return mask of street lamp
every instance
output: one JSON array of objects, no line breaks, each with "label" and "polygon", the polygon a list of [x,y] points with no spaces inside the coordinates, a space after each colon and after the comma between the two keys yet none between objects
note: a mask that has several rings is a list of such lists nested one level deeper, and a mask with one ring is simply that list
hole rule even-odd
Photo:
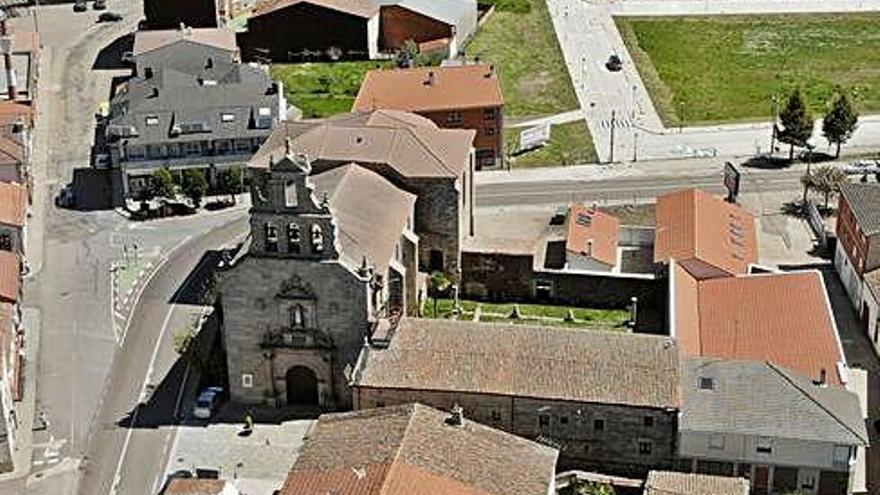
[{"label": "street lamp", "polygon": [[779,99],[778,95],[775,93],[771,96],[771,100],[773,104],[772,109],[773,120],[772,121],[771,137],[770,148],[770,155],[773,156],[775,150],[776,128],[777,121],[778,115],[778,107]]},{"label": "street lamp", "polygon": [[685,103],[682,99],[680,102],[679,100],[679,132],[681,133],[683,132],[684,114],[684,107]]},{"label": "street lamp", "polygon": [[804,144],[808,151],[807,156],[807,163],[806,180],[804,181],[803,204],[806,209],[807,204],[807,200],[808,188],[810,182],[811,172],[811,166],[813,150],[816,146],[808,142]]}]

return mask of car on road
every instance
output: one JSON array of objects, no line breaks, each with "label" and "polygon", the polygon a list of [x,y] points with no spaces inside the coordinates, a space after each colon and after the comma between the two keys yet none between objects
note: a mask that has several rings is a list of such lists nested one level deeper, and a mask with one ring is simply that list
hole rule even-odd
[{"label": "car on road", "polygon": [[622,70],[622,62],[619,56],[613,53],[609,58],[605,65],[608,70],[612,72],[617,72]]},{"label": "car on road", "polygon": [[93,7],[94,10],[102,10],[106,9],[106,0],[94,0]]},{"label": "car on road", "polygon": [[221,400],[223,389],[220,387],[208,387],[201,392],[196,401],[192,413],[195,418],[202,419],[210,419]]},{"label": "car on road", "polygon": [[117,22],[123,19],[123,15],[113,12],[104,12],[99,15],[98,20],[99,23],[104,22]]},{"label": "car on road", "polygon": [[76,0],[73,7],[74,12],[82,12],[87,10],[87,5],[85,0]]},{"label": "car on road", "polygon": [[72,189],[69,185],[62,188],[59,192],[55,199],[56,206],[63,208],[72,208],[76,206],[76,199]]}]

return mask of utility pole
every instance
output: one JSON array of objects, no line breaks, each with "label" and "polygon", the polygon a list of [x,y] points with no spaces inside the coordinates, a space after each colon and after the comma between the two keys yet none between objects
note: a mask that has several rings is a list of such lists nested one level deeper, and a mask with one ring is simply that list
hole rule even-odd
[{"label": "utility pole", "polygon": [[776,128],[777,119],[778,111],[778,97],[775,93],[771,98],[773,105],[773,117],[771,133],[770,152],[771,157],[775,150]]},{"label": "utility pole", "polygon": [[12,60],[12,37],[8,25],[8,16],[5,11],[0,10],[0,51],[2,51],[6,74],[8,97],[9,100],[15,100],[17,95],[15,71]]},{"label": "utility pole", "polygon": [[679,104],[679,132],[681,133],[683,132],[684,114],[684,101],[680,101]]},{"label": "utility pole", "polygon": [[614,162],[614,140],[616,121],[616,111],[612,109],[611,117],[610,126],[610,157],[609,162],[612,163]]},{"label": "utility pole", "polygon": [[638,134],[636,130],[634,128],[633,135],[633,162],[637,162],[637,140]]}]

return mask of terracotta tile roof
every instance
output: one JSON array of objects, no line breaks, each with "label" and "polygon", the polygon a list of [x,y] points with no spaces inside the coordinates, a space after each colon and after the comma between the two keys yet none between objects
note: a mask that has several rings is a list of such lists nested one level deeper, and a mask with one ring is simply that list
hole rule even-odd
[{"label": "terracotta tile roof", "polygon": [[553,477],[558,454],[556,450],[465,419],[461,426],[446,424],[449,414],[418,404],[410,404],[352,412],[322,415],[307,439],[281,491],[281,495],[322,494],[349,495],[402,495],[425,494],[448,495],[546,495]]},{"label": "terracotta tile roof", "polygon": [[850,207],[860,228],[865,235],[872,235],[880,233],[880,184],[860,183],[846,183],[841,185],[841,196],[846,200]]},{"label": "terracotta tile roof", "polygon": [[472,65],[441,67],[424,67],[408,69],[380,69],[369,71],[366,75],[353,106],[354,111],[367,111],[384,108],[418,112],[423,112],[503,106],[504,102],[499,81],[491,66],[478,64]]},{"label": "terracotta tile roof", "polygon": [[227,482],[226,480],[212,479],[176,478],[169,483],[164,492],[167,495],[219,495],[223,490]]},{"label": "terracotta tile roof", "polygon": [[259,16],[298,4],[303,3],[309,4],[365,18],[370,18],[377,14],[379,10],[379,6],[370,0],[262,0],[255,6],[252,16]]},{"label": "terracotta tile roof", "polygon": [[719,357],[733,359],[765,361],[794,370],[812,379],[818,379],[823,368],[829,383],[839,384],[843,382],[838,372],[838,364],[846,362],[831,313],[821,274],[815,271],[780,273],[717,278],[699,281],[684,270],[675,269],[672,280],[674,295],[673,335],[677,338],[683,354],[694,356]]},{"label": "terracotta tile roof", "polygon": [[679,407],[678,364],[678,348],[668,337],[607,331],[528,326],[515,324],[489,323],[404,318],[400,321],[387,348],[370,348],[364,351],[361,368],[355,374],[354,385],[363,387],[453,391],[664,408]]},{"label": "terracotta tile roof", "polygon": [[248,164],[252,167],[266,168],[270,157],[284,156],[286,145],[285,141],[289,138],[292,151],[306,154],[314,161],[369,163],[387,164],[405,178],[458,177],[470,163],[471,149],[475,131],[440,129],[430,121],[421,117],[403,112],[389,111],[378,112],[353,114],[319,121],[285,121],[274,130]]},{"label": "terracotta tile roof", "polygon": [[726,202],[698,189],[687,189],[659,197],[656,206],[655,262],[668,263],[671,258],[681,261],[695,259],[731,274],[747,274],[749,265],[758,262],[755,217],[740,207]]},{"label": "terracotta tile roof", "polygon": [[20,143],[4,135],[0,134],[0,164],[9,165],[14,165],[21,164],[24,158],[24,146]]},{"label": "terracotta tile roof", "polygon": [[182,41],[204,45],[234,52],[238,50],[234,31],[224,28],[187,28],[183,30],[179,29],[136,31],[132,53],[136,56]]},{"label": "terracotta tile roof", "polygon": [[617,265],[618,255],[619,223],[618,218],[582,204],[575,204],[569,210],[566,244],[566,251],[590,257],[608,265]]},{"label": "terracotta tile roof", "polygon": [[650,471],[646,480],[644,495],[748,495],[750,488],[748,479],[698,474],[662,471]]},{"label": "terracotta tile roof", "polygon": [[25,186],[16,183],[0,182],[0,224],[14,225],[19,227],[24,226],[27,209],[27,190]]},{"label": "terracotta tile roof", "polygon": [[14,102],[7,100],[0,100],[0,124],[11,124],[23,120],[30,125],[33,123],[33,109],[28,105],[21,102]]},{"label": "terracotta tile roof", "polygon": [[394,256],[395,247],[406,227],[407,220],[417,197],[398,188],[376,173],[354,164],[350,164],[310,177],[315,187],[315,197],[320,200],[326,191],[332,214],[337,223],[342,257],[354,270],[361,265],[364,256],[382,273]]},{"label": "terracotta tile roof", "polygon": [[0,300],[14,303],[19,300],[21,289],[21,261],[17,254],[7,251],[0,251]]}]

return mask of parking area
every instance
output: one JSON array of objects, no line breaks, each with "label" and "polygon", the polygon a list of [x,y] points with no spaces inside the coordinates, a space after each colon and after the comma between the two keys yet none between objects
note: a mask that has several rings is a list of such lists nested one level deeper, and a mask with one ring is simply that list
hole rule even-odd
[{"label": "parking area", "polygon": [[280,424],[255,424],[251,435],[241,436],[242,424],[212,424],[205,426],[180,426],[171,448],[166,474],[171,474],[182,470],[193,472],[197,469],[218,469],[220,478],[231,480],[242,493],[263,493],[268,494],[281,487],[301,448],[304,439],[316,420],[290,420]]}]

